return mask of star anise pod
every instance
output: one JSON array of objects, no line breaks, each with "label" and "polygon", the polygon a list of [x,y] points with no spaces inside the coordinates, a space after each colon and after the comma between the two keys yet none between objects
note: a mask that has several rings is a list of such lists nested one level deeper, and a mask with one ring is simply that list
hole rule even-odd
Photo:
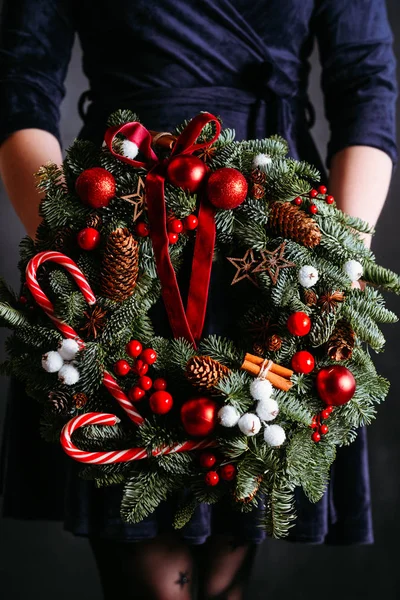
[{"label": "star anise pod", "polygon": [[81,332],[86,334],[87,337],[91,337],[96,339],[97,335],[103,330],[106,324],[106,320],[107,312],[99,307],[100,306],[96,306],[89,311],[85,311],[84,315],[86,318],[86,322],[80,329]]},{"label": "star anise pod", "polygon": [[317,303],[321,308],[322,312],[331,313],[335,311],[339,303],[344,301],[345,297],[344,293],[341,291],[336,291],[332,292],[327,292],[319,297]]},{"label": "star anise pod", "polygon": [[197,157],[204,161],[206,163],[211,162],[216,152],[216,147],[214,146],[210,146],[202,149],[197,152]]}]

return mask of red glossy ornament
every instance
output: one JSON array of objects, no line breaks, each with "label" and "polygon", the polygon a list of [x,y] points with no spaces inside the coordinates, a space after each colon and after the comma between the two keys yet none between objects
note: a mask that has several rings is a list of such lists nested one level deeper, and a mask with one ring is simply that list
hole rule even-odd
[{"label": "red glossy ornament", "polygon": [[155,363],[157,359],[157,355],[155,351],[151,348],[147,348],[142,352],[140,356],[141,360],[145,362],[146,364],[151,365]]},{"label": "red glossy ornament", "polygon": [[119,359],[114,365],[114,370],[117,375],[121,376],[125,376],[130,372],[131,368],[129,364],[126,360],[122,359]]},{"label": "red glossy ornament", "polygon": [[189,435],[205,437],[211,433],[217,424],[217,416],[218,406],[216,402],[210,398],[206,397],[199,397],[197,398],[193,398],[185,402],[181,408],[181,420],[186,431]]},{"label": "red glossy ornament", "polygon": [[318,191],[316,189],[312,189],[309,193],[310,198],[314,198],[318,196]]},{"label": "red glossy ornament", "polygon": [[129,356],[133,358],[137,358],[142,352],[143,348],[142,349],[142,345],[139,341],[135,340],[131,340],[126,346],[126,351]]},{"label": "red glossy ornament", "polygon": [[151,389],[153,385],[153,382],[151,378],[145,375],[142,376],[138,378],[137,384],[139,387],[145,391],[147,391]]},{"label": "red glossy ornament", "polygon": [[322,435],[326,435],[328,433],[329,429],[327,425],[326,424],[322,424],[319,429],[319,433]]},{"label": "red glossy ornament", "polygon": [[84,250],[89,251],[93,250],[98,247],[100,242],[101,236],[99,231],[91,227],[88,227],[81,230],[77,235],[77,242],[80,247]]},{"label": "red glossy ornament", "polygon": [[142,360],[138,358],[135,362],[133,369],[136,374],[140,376],[146,375],[148,371],[149,365]]},{"label": "red glossy ornament", "polygon": [[105,169],[98,167],[87,169],[80,174],[76,181],[75,186],[76,191],[80,199],[86,204],[95,209],[108,206],[111,199],[115,196],[116,190],[116,185],[114,177],[110,172]]},{"label": "red glossy ornament", "polygon": [[248,184],[246,179],[237,169],[224,167],[215,171],[209,176],[207,184],[207,196],[209,200],[216,208],[227,209],[233,209],[240,205],[246,198],[248,189]]},{"label": "red glossy ornament", "polygon": [[148,224],[142,221],[141,221],[136,224],[135,229],[136,234],[140,237],[146,237],[149,235],[150,231]]},{"label": "red glossy ornament", "polygon": [[319,432],[315,431],[312,435],[311,437],[313,441],[317,443],[321,440],[321,436]]},{"label": "red glossy ornament", "polygon": [[296,197],[295,199],[294,197],[293,204],[294,204],[298,206],[300,206],[301,205],[303,200],[302,199],[301,197]]},{"label": "red glossy ornament", "polygon": [[287,321],[287,326],[289,331],[292,335],[299,336],[303,336],[307,335],[310,331],[311,327],[311,321],[309,317],[306,313],[300,311],[290,315]]},{"label": "red glossy ornament", "polygon": [[197,157],[193,156],[181,155],[173,158],[170,161],[167,168],[167,178],[172,184],[185,190],[190,193],[196,192],[200,186],[208,170],[204,162]]},{"label": "red glossy ornament", "polygon": [[205,451],[207,452],[201,452],[199,459],[200,465],[204,468],[209,468],[213,467],[216,462],[216,457],[213,453]]},{"label": "red glossy ornament", "polygon": [[178,234],[173,232],[169,232],[168,235],[168,239],[170,244],[176,244],[179,238]]},{"label": "red glossy ornament", "polygon": [[205,482],[207,486],[216,486],[219,482],[219,476],[217,472],[215,471],[208,471],[205,476]]},{"label": "red glossy ornament", "polygon": [[234,479],[236,475],[236,469],[235,465],[231,464],[227,464],[220,467],[220,476],[223,480],[228,481],[230,481]]},{"label": "red glossy ornament", "polygon": [[318,212],[318,208],[316,204],[310,204],[309,208],[309,212],[312,214],[317,214]]},{"label": "red glossy ornament", "polygon": [[182,232],[183,230],[183,224],[181,220],[177,219],[171,219],[168,224],[168,230],[171,232],[178,234]]},{"label": "red glossy ornament", "polygon": [[291,361],[292,369],[298,373],[302,373],[307,374],[311,372],[314,368],[315,364],[315,360],[313,356],[310,352],[303,350],[296,352],[293,356]]},{"label": "red glossy ornament", "polygon": [[137,402],[143,399],[145,395],[145,390],[138,386],[133,386],[128,392],[128,397],[131,402]]},{"label": "red glossy ornament", "polygon": [[354,394],[356,389],[356,382],[354,377],[350,370],[343,366],[338,365],[322,368],[318,373],[316,379],[316,384],[317,392],[321,399],[328,405],[340,406],[350,401]]},{"label": "red glossy ornament", "polygon": [[321,414],[321,418],[324,419],[330,418],[329,417],[331,413],[331,411],[326,410],[328,409],[323,409],[325,410],[322,410],[320,414]]},{"label": "red glossy ornament", "polygon": [[153,388],[158,391],[163,390],[165,390],[167,387],[167,381],[163,378],[158,378],[154,380],[153,384]]},{"label": "red glossy ornament", "polygon": [[185,218],[183,222],[186,230],[193,230],[197,228],[198,224],[198,219],[195,215],[191,214],[186,217]]},{"label": "red glossy ornament", "polygon": [[321,185],[320,187],[319,185],[318,192],[323,195],[327,193],[327,187],[323,185]]},{"label": "red glossy ornament", "polygon": [[326,200],[327,205],[328,204],[333,204],[334,202],[334,196],[330,195],[328,195],[325,200]]},{"label": "red glossy ornament", "polygon": [[173,399],[170,393],[166,391],[156,391],[150,396],[149,400],[149,404],[151,409],[153,413],[158,414],[165,414],[171,410],[173,405]]}]

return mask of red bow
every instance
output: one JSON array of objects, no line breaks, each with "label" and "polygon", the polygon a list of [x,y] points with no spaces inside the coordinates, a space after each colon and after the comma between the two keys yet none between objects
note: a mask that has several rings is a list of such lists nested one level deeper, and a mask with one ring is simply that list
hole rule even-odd
[{"label": "red bow", "polygon": [[[183,337],[195,346],[201,336],[204,324],[215,241],[215,209],[206,199],[201,190],[198,218],[198,224],[192,266],[186,312],[184,308],[174,269],[169,256],[166,208],[164,193],[164,185],[167,165],[170,160],[178,155],[187,155],[211,145],[219,136],[221,127],[216,117],[204,111],[192,119],[174,143],[170,157],[166,160],[160,161],[151,146],[153,137],[144,126],[137,122],[133,122],[110,128],[105,132],[105,141],[111,153],[120,160],[138,168],[148,168],[145,187],[150,234],[157,270],[161,285],[163,298],[172,330],[175,338]],[[144,160],[133,160],[117,153],[113,150],[112,143],[118,132],[137,145]],[[195,143],[203,129],[210,122],[214,122],[216,131],[212,141],[201,143]]]}]

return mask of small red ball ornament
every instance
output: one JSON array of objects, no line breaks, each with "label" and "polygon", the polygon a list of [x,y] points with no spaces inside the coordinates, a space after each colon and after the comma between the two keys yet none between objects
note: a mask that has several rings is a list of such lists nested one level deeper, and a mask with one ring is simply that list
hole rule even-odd
[{"label": "small red ball ornament", "polygon": [[126,360],[120,359],[115,363],[114,368],[115,373],[120,376],[126,376],[129,372],[131,368],[129,364]]},{"label": "small red ball ornament", "polygon": [[209,176],[207,184],[207,196],[209,200],[216,208],[227,209],[233,209],[240,205],[246,198],[248,189],[248,184],[244,176],[237,169],[224,167],[215,171]]},{"label": "small red ball ornament", "polygon": [[215,471],[210,471],[206,473],[205,478],[205,482],[207,486],[214,486],[218,485],[219,481],[219,476],[217,472]]},{"label": "small red ball ornament", "polygon": [[140,376],[146,375],[148,371],[149,365],[142,360],[138,358],[135,362],[133,369],[136,374]]},{"label": "small red ball ornament", "polygon": [[198,218],[194,215],[192,214],[185,217],[184,222],[184,226],[186,230],[193,230],[197,228],[198,224]]},{"label": "small red ball ornament", "polygon": [[327,187],[323,185],[321,185],[320,187],[319,185],[318,192],[323,195],[327,193]]},{"label": "small red ball ornament", "polygon": [[326,200],[327,205],[328,204],[333,204],[334,202],[334,196],[330,195],[328,195],[325,200]]},{"label": "small red ball ornament", "polygon": [[302,203],[302,198],[300,197],[296,197],[295,199],[294,197],[293,204],[295,204],[296,206],[300,206]]},{"label": "small red ball ornament", "polygon": [[143,399],[145,395],[145,391],[140,387],[138,386],[133,386],[128,392],[128,397],[131,402],[137,402]]},{"label": "small red ball ornament", "polygon": [[171,159],[167,168],[167,176],[169,181],[174,185],[185,190],[190,193],[196,192],[200,186],[208,170],[204,162],[197,157],[184,155],[182,156],[177,156]]},{"label": "small red ball ornament", "polygon": [[177,219],[171,219],[168,224],[168,230],[171,232],[178,234],[182,232],[183,230],[183,224],[181,220]]},{"label": "small red ball ornament", "polygon": [[98,247],[101,237],[99,231],[91,227],[88,227],[81,230],[77,235],[77,242],[80,248],[84,250],[89,251],[93,250]]},{"label": "small red ball ornament", "polygon": [[78,195],[83,202],[95,209],[108,206],[111,199],[115,196],[116,190],[116,185],[114,177],[110,172],[103,168],[97,167],[87,169],[80,174],[75,183],[75,188]]},{"label": "small red ball ornament", "polygon": [[215,465],[216,461],[216,457],[213,453],[209,452],[202,452],[200,455],[199,460],[200,464],[203,468],[207,468],[209,469]]},{"label": "small red ball ornament", "polygon": [[173,232],[169,232],[168,235],[168,240],[170,244],[176,244],[179,238],[178,234]]},{"label": "small red ball ornament", "polygon": [[216,402],[210,398],[206,397],[199,397],[197,398],[193,398],[185,402],[181,408],[181,420],[186,431],[189,435],[205,437],[211,433],[217,424],[217,416],[218,406]]},{"label": "small red ball ornament", "polygon": [[151,409],[153,413],[158,414],[165,414],[171,410],[173,405],[173,400],[172,396],[169,392],[165,391],[156,391],[150,396],[149,400],[149,404]]},{"label": "small red ball ornament", "polygon": [[142,390],[147,391],[151,389],[153,385],[153,382],[151,378],[146,375],[142,375],[144,376],[139,377],[137,384]]},{"label": "small red ball ornament", "polygon": [[318,196],[318,191],[316,189],[312,189],[309,193],[310,198],[314,198]]},{"label": "small red ball ornament", "polygon": [[318,373],[316,379],[316,384],[317,392],[321,399],[328,405],[340,406],[350,401],[354,394],[356,389],[356,382],[354,377],[350,370],[343,366],[338,365],[322,368]]},{"label": "small red ball ornament", "polygon": [[318,213],[318,208],[316,204],[310,204],[309,208],[309,212],[314,215]]},{"label": "small red ball ornament", "polygon": [[300,311],[290,315],[287,321],[287,326],[289,331],[292,335],[299,336],[303,336],[307,335],[310,331],[311,327],[311,321],[309,317],[306,313]]},{"label": "small red ball ornament", "polygon": [[135,230],[136,234],[140,237],[146,237],[149,235],[150,231],[149,227],[146,222],[141,221],[136,224]]},{"label": "small red ball ornament", "polygon": [[167,387],[167,381],[163,378],[156,378],[153,383],[153,387],[156,391],[165,390]]},{"label": "small red ball ornament", "polygon": [[145,362],[147,365],[151,365],[155,363],[157,359],[157,355],[155,351],[151,348],[147,348],[142,352],[140,356],[141,360]]},{"label": "small red ball ornament", "polygon": [[231,463],[221,466],[220,471],[220,475],[223,480],[227,481],[231,481],[235,478],[236,474],[236,466]]},{"label": "small red ball ornament", "polygon": [[322,410],[320,414],[321,414],[321,418],[324,419],[330,418],[329,417],[331,413],[332,412],[326,409],[325,409],[323,410]]},{"label": "small red ball ornament", "polygon": [[327,425],[326,424],[322,424],[319,429],[319,433],[322,435],[326,435],[328,433],[329,429]]},{"label": "small red ball ornament", "polygon": [[299,373],[309,374],[314,368],[315,364],[315,360],[312,354],[307,351],[303,350],[295,353],[292,358],[291,363],[293,370]]},{"label": "small red ball ornament", "polygon": [[131,340],[126,346],[126,351],[129,356],[133,358],[137,358],[142,352],[143,348],[142,349],[142,345],[139,341],[135,340]]},{"label": "small red ball ornament", "polygon": [[312,421],[310,425],[310,426],[312,429],[316,429],[318,427],[317,418],[316,416],[313,416]]},{"label": "small red ball ornament", "polygon": [[311,437],[313,441],[317,443],[321,440],[321,436],[319,432],[315,431],[312,435]]},{"label": "small red ball ornament", "polygon": [[329,413],[329,415],[333,412],[334,408],[334,407],[330,405],[328,406],[327,406],[325,410]]}]

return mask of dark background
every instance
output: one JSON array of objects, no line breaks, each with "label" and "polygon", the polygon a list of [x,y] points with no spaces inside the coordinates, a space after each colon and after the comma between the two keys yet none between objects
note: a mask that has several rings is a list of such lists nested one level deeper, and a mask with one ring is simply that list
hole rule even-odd
[{"label": "dark background", "polygon": [[[399,325],[387,327],[387,348],[384,355],[377,355],[376,362],[379,371],[392,381],[390,397],[380,408],[378,420],[368,428],[375,539],[374,546],[332,547],[295,544],[283,541],[267,540],[258,555],[248,597],[256,599],[274,598],[299,600],[320,597],[328,600],[361,598],[371,600],[377,597],[392,600],[399,598],[400,570],[398,565],[400,537],[400,488],[399,484],[400,438],[397,427],[400,422],[400,376],[398,381],[398,347]],[[86,540],[63,531],[61,523],[38,521],[33,523],[3,518],[0,522],[0,596],[6,600],[19,600],[39,597],[43,600],[84,600],[98,600],[102,597],[93,558]],[[400,192],[400,169],[394,175],[390,193],[378,224],[373,246],[378,262],[394,270],[400,270],[400,245],[398,239],[399,216],[398,199]],[[18,242],[25,233],[7,199],[3,188],[0,188],[0,274],[16,287],[18,283],[16,267],[18,256]],[[80,127],[76,107],[79,94],[87,87],[80,65],[80,49],[76,46],[67,79],[67,95],[62,106],[61,130],[65,148],[72,142]],[[317,111],[317,118],[313,133],[321,153],[325,157],[328,128],[323,116],[322,100],[319,88],[319,72],[318,57],[314,52],[310,94]],[[396,56],[400,59],[400,0],[387,0],[390,18],[395,37]],[[7,381],[0,378],[0,434],[4,415]],[[389,308],[400,314],[400,298],[388,297]],[[0,331],[0,357],[4,356],[3,345],[6,332]]]}]

